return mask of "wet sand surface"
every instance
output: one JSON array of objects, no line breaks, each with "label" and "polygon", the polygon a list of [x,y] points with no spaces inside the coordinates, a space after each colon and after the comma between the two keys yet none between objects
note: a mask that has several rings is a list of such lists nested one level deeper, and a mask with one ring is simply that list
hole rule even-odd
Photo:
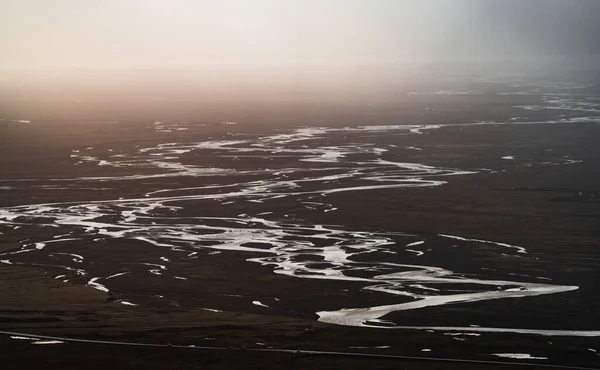
[{"label": "wet sand surface", "polygon": [[[278,124],[273,112],[235,108],[218,120],[190,114],[178,120],[153,120],[153,107],[136,119],[107,121],[84,110],[65,120],[53,112],[22,107],[0,123],[0,329],[28,335],[0,335],[3,361],[11,368],[36,366],[68,368],[91,363],[100,368],[333,368],[363,366],[374,368],[514,368],[515,364],[453,364],[412,360],[254,352],[249,349],[309,350],[593,367],[600,367],[600,338],[598,291],[600,169],[600,101],[593,86],[540,83],[519,84],[493,81],[460,89],[408,92],[389,103],[315,107],[301,114],[293,104],[274,104],[282,123]],[[35,335],[97,340],[172,345],[155,349],[92,343],[36,343]],[[176,347],[192,345],[225,348],[212,351]]]}]

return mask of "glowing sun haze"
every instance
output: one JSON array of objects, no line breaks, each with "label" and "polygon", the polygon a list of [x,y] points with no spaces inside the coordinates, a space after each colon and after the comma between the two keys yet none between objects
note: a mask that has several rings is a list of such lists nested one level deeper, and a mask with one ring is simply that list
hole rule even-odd
[{"label": "glowing sun haze", "polygon": [[543,0],[520,1],[510,0],[190,0],[108,0],[96,1],[74,0],[5,0],[0,3],[0,69],[120,69],[175,68],[198,69],[232,66],[347,65],[374,65],[394,63],[470,59],[527,58],[550,54],[588,54],[598,52],[596,37],[590,32],[598,29],[598,21],[589,15],[600,9],[598,2]]}]

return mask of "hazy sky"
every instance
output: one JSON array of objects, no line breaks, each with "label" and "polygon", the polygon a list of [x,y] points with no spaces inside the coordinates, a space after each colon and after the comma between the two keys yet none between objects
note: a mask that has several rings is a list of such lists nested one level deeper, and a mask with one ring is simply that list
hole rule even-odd
[{"label": "hazy sky", "polygon": [[401,62],[472,60],[534,59],[552,55],[572,56],[583,58],[600,52],[600,1],[585,0],[100,0],[1,0],[0,5],[0,68],[10,69],[197,68],[216,68],[224,66],[257,66],[311,64],[340,65],[373,65]]}]

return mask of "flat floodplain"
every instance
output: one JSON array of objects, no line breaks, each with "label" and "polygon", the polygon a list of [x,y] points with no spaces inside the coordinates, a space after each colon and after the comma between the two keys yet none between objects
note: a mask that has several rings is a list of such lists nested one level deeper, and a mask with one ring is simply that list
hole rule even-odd
[{"label": "flat floodplain", "polygon": [[[104,366],[138,357],[145,368],[167,368],[171,364],[243,368],[248,361],[264,364],[266,355],[249,351],[232,360],[230,354],[204,353],[202,361],[175,347],[159,354],[113,347],[102,355],[82,343],[36,343],[35,335],[180,345],[334,351],[595,367],[599,365],[600,334],[597,278],[600,203],[600,99],[592,86],[564,83],[487,81],[454,86],[451,90],[408,91],[389,100],[352,103],[274,103],[240,104],[199,115],[187,101],[173,120],[158,104],[130,119],[110,120],[85,108],[69,119],[23,106],[20,113],[0,120],[0,318],[3,330],[31,334],[30,339],[0,336],[11,363],[43,364],[44,358],[67,365],[80,364],[85,353]],[[330,368],[360,360],[293,359],[283,356],[272,368]],[[370,368],[396,368],[399,363],[367,361]],[[454,365],[409,362],[408,366],[450,368]],[[36,360],[25,353],[40,353]]]}]

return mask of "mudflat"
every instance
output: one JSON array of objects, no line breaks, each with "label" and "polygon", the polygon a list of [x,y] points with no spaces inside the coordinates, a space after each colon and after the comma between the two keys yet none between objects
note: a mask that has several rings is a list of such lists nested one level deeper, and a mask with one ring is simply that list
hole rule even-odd
[{"label": "mudflat", "polygon": [[[600,367],[597,287],[600,227],[599,103],[593,87],[543,82],[520,85],[495,81],[475,84],[453,90],[409,91],[388,101],[309,103],[280,102],[230,105],[199,113],[190,102],[169,104],[181,107],[177,116],[159,105],[143,109],[132,102],[130,117],[122,115],[128,104],[114,105],[110,114],[80,107],[75,110],[18,103],[0,125],[0,326],[6,334],[0,336],[3,363],[12,368],[39,366],[50,368],[85,366],[89,368],[337,368],[513,368],[517,363]],[[367,354],[431,358],[427,359],[377,358]],[[455,363],[439,358],[504,363]],[[69,338],[120,343],[69,342]],[[339,354],[311,353],[307,351],[344,352]],[[157,345],[145,347],[122,343]]]}]

